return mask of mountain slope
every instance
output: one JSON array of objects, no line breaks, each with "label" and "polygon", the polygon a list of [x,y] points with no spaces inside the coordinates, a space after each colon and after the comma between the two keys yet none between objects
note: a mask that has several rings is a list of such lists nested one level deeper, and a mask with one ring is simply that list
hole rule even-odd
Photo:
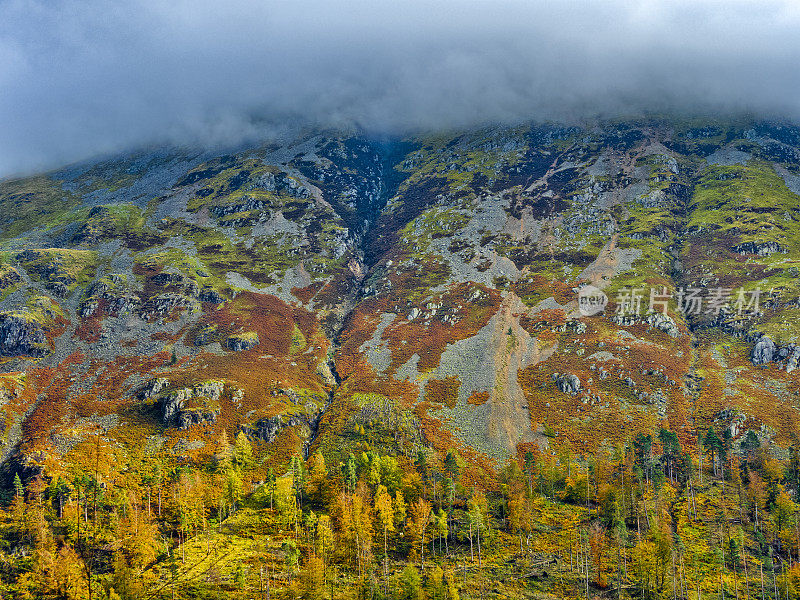
[{"label": "mountain slope", "polygon": [[[461,449],[477,475],[496,461],[565,440],[581,453],[622,442],[663,424],[693,448],[697,430],[715,424],[730,428],[736,441],[750,429],[781,453],[798,427],[796,343],[800,260],[800,131],[773,123],[655,120],[605,123],[583,128],[542,125],[447,133],[383,143],[348,134],[318,133],[221,156],[184,150],[146,152],[0,184],[0,345],[6,474],[54,474],[76,461],[97,429],[120,446],[121,459],[143,447],[198,461],[214,452],[220,432],[246,431],[266,459],[261,468],[282,467],[293,453],[320,450],[334,463],[365,442],[411,456],[419,444]],[[677,301],[683,287],[731,296],[727,311],[706,302],[700,314],[682,314]],[[602,289],[611,300],[604,315],[583,316],[578,309],[577,291],[587,283]],[[651,289],[673,295],[667,316],[645,314]],[[641,315],[615,314],[632,289],[643,296]],[[738,314],[734,305],[740,290],[749,301],[761,289],[759,312]]]}]

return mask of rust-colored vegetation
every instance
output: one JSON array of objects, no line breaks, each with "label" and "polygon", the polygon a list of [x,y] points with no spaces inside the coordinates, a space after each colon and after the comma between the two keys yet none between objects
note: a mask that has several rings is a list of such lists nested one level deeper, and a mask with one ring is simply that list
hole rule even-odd
[{"label": "rust-colored vegetation", "polygon": [[471,394],[467,400],[468,403],[475,406],[479,406],[484,404],[490,400],[491,394],[487,391],[482,391],[480,392],[476,391]]},{"label": "rust-colored vegetation", "polygon": [[458,400],[458,391],[460,387],[460,380],[455,376],[450,376],[442,380],[430,378],[425,385],[425,399],[429,402],[443,404],[453,409]]}]

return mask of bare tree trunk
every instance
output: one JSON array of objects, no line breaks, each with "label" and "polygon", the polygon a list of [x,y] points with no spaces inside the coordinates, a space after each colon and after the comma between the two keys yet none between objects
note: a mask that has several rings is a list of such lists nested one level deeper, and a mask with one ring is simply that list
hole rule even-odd
[{"label": "bare tree trunk", "polygon": [[478,552],[479,564],[479,568],[482,569],[482,563],[481,542],[480,530],[480,526],[478,523],[477,532],[477,538]]},{"label": "bare tree trunk", "polygon": [[758,515],[758,501],[754,497],[755,522],[755,527],[760,530]]},{"label": "bare tree trunk", "polygon": [[473,540],[472,529],[472,523],[470,518],[469,525],[470,529],[469,530],[470,550],[471,556],[471,560],[474,564]]}]

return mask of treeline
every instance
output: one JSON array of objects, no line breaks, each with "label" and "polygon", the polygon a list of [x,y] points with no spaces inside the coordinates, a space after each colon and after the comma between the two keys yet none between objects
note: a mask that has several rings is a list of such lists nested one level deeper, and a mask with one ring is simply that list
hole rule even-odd
[{"label": "treeline", "polygon": [[[676,433],[664,429],[588,457],[576,456],[568,445],[534,448],[478,481],[465,477],[467,463],[454,449],[442,454],[422,446],[412,456],[380,454],[362,440],[363,452],[328,457],[316,452],[305,461],[297,455],[276,472],[265,465],[265,450],[239,432],[232,444],[224,432],[204,461],[182,463],[164,452],[144,452],[119,460],[119,449],[99,434],[83,454],[83,460],[49,476],[39,475],[25,482],[15,477],[2,534],[0,569],[2,598],[115,599],[228,597],[255,598],[389,598],[446,600],[546,593],[562,598],[800,598],[800,524],[797,505],[800,465],[796,443],[783,461],[772,457],[752,431],[735,444],[730,433],[709,428],[699,433],[694,454],[683,448]],[[211,540],[249,522],[249,535],[263,540],[263,550],[225,572],[216,572]],[[192,542],[203,539],[210,547],[199,558]]]}]

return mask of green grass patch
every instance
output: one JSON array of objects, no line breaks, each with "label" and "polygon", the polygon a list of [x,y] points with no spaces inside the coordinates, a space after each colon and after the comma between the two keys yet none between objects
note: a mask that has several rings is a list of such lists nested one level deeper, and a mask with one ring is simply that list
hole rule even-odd
[{"label": "green grass patch", "polygon": [[49,229],[85,217],[85,211],[77,210],[80,204],[79,196],[64,190],[59,182],[46,176],[38,176],[29,178],[0,181],[0,240],[8,240],[34,229]]}]

